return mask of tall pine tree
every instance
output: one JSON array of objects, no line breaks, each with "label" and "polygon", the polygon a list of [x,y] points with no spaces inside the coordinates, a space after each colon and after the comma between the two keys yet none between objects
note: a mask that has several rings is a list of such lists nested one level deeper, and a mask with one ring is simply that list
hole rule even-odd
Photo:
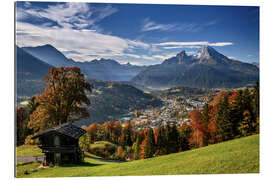
[{"label": "tall pine tree", "polygon": [[182,124],[179,128],[178,130],[179,134],[179,141],[178,139],[179,145],[179,151],[185,151],[190,149],[189,142],[189,141],[191,134],[192,130],[191,126],[186,124]]},{"label": "tall pine tree", "polygon": [[157,128],[155,132],[155,139],[156,149],[155,147],[156,151],[155,154],[156,156],[161,155],[167,154],[166,153],[167,138],[168,139],[166,136],[167,133],[164,131],[166,131],[164,126],[161,126]]},{"label": "tall pine tree", "polygon": [[236,97],[232,103],[231,112],[231,118],[233,134],[234,137],[239,137],[240,134],[239,129],[239,125],[243,118],[244,107],[243,104],[243,90],[239,90],[237,91],[237,95]]},{"label": "tall pine tree", "polygon": [[153,130],[150,128],[147,134],[147,139],[145,149],[145,153],[144,158],[149,158],[153,157],[155,150],[155,141],[154,137]]},{"label": "tall pine tree", "polygon": [[224,141],[228,140],[233,138],[233,133],[232,124],[231,120],[232,120],[230,116],[230,109],[228,99],[228,95],[225,95],[224,97],[218,105],[218,112],[216,120],[217,128],[217,133],[220,138]]},{"label": "tall pine tree", "polygon": [[134,152],[134,159],[136,160],[140,159],[140,143],[141,145],[140,139],[138,136],[135,143]]},{"label": "tall pine tree", "polygon": [[246,136],[251,134],[256,131],[256,119],[255,117],[253,108],[252,103],[252,97],[249,90],[247,89],[245,89],[243,93],[243,113],[243,117],[239,125],[239,129],[241,136]]},{"label": "tall pine tree", "polygon": [[203,137],[203,146],[207,146],[210,138],[209,127],[210,116],[209,115],[210,107],[208,103],[206,103],[203,107],[202,114],[201,123],[202,121]]},{"label": "tall pine tree", "polygon": [[176,128],[175,124],[170,124],[172,125],[167,126],[168,130],[168,139],[167,152],[168,154],[173,153],[174,153],[178,152],[179,148],[179,134]]},{"label": "tall pine tree", "polygon": [[259,133],[259,121],[260,117],[259,119],[260,109],[260,103],[259,105],[260,101],[259,102],[260,95],[259,86],[259,82],[257,82],[254,88],[254,92],[253,96],[254,100],[253,106],[254,116],[256,117],[254,117],[256,121],[255,128],[255,132],[258,133]]}]

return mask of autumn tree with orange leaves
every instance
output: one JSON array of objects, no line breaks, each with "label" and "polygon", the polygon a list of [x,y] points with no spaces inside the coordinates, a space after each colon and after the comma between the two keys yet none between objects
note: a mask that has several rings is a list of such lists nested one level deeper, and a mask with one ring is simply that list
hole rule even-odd
[{"label": "autumn tree with orange leaves", "polygon": [[90,101],[86,95],[86,91],[92,92],[92,85],[86,81],[83,75],[78,67],[62,67],[60,68],[50,68],[48,73],[44,79],[47,85],[45,88],[44,92],[36,97],[35,102],[39,104],[35,110],[30,116],[30,120],[28,124],[28,128],[33,129],[35,133],[39,132],[52,127],[68,122],[72,122],[89,116],[89,115],[84,105],[90,106]]},{"label": "autumn tree with orange leaves", "polygon": [[191,123],[190,123],[193,130],[192,131],[191,137],[190,140],[190,145],[195,148],[202,147],[204,144],[203,139],[204,141],[204,131],[202,121],[202,114],[200,110],[192,110],[189,114],[189,116]]}]

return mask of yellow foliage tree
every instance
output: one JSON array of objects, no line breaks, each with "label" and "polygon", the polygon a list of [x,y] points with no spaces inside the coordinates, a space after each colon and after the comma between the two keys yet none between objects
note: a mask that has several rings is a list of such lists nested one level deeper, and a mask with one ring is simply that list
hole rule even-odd
[{"label": "yellow foliage tree", "polygon": [[92,85],[86,81],[83,75],[78,67],[69,67],[65,68],[61,67],[62,68],[50,68],[48,73],[44,79],[47,85],[45,88],[44,92],[36,97],[35,102],[39,104],[35,110],[30,116],[30,120],[28,124],[28,128],[33,129],[35,133],[39,132],[52,127],[68,122],[72,122],[89,116],[85,106],[90,105],[90,101],[87,97],[85,92],[87,91],[92,92]]}]

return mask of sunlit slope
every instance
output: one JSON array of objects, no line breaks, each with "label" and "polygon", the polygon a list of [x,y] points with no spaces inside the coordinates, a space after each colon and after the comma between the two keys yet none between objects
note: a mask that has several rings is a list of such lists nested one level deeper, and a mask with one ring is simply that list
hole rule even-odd
[{"label": "sunlit slope", "polygon": [[27,177],[57,177],[80,176],[125,176],[148,175],[166,175],[189,174],[193,174],[238,173],[259,173],[259,135],[254,135],[252,136],[246,137],[205,147],[184,152],[177,153],[159,157],[125,163],[114,163],[100,162],[88,159],[84,165],[63,167],[57,167],[40,170],[29,175],[24,176]]}]

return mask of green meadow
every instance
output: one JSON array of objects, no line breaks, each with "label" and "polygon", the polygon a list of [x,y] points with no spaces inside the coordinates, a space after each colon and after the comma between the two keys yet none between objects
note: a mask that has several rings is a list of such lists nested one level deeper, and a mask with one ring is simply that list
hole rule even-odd
[{"label": "green meadow", "polygon": [[[94,160],[88,157],[85,158],[85,163],[78,165],[58,166],[36,170],[34,166],[38,167],[39,163],[35,163],[24,165],[17,165],[17,177],[67,177],[90,176],[119,176],[166,175],[195,174],[221,174],[244,173],[259,173],[259,134],[247,137],[241,138],[192,150],[142,160],[138,160],[124,163],[104,162]],[[26,170],[31,174],[23,174]]]},{"label": "green meadow", "polygon": [[44,155],[41,150],[41,149],[37,147],[39,146],[30,145],[23,145],[16,147],[16,156],[42,156]]}]

